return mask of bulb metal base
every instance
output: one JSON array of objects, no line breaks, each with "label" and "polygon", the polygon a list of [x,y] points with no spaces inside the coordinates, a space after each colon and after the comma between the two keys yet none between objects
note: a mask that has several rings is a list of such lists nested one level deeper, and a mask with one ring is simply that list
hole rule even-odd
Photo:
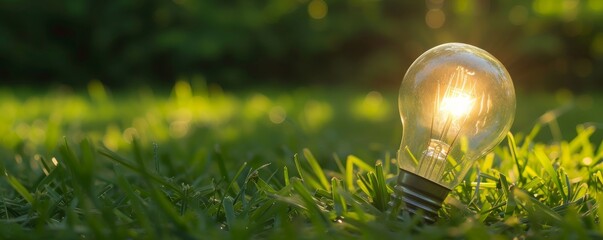
[{"label": "bulb metal base", "polygon": [[442,203],[451,190],[435,182],[403,169],[400,169],[400,173],[399,173],[390,204],[393,207],[401,204],[402,200],[405,204],[404,209],[413,214],[415,214],[421,211],[426,222],[433,223],[437,220],[438,215],[437,212],[441,207]]}]

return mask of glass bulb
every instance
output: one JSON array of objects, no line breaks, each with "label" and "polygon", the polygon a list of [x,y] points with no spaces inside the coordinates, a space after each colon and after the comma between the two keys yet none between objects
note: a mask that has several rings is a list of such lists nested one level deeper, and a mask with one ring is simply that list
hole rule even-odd
[{"label": "glass bulb", "polygon": [[397,159],[400,169],[394,197],[404,201],[407,210],[412,213],[422,210],[426,221],[434,222],[442,202],[448,194],[464,177],[475,161],[486,154],[502,141],[512,124],[515,113],[515,93],[511,78],[502,64],[487,52],[474,46],[460,43],[447,43],[435,47],[427,51],[414,61],[404,76],[399,93],[399,109],[403,127],[402,139]]}]

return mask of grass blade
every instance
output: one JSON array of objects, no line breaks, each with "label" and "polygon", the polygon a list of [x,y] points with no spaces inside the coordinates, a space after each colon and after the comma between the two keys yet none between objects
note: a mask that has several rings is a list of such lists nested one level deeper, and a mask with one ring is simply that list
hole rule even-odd
[{"label": "grass blade", "polygon": [[34,198],[24,185],[20,183],[20,181],[18,179],[11,175],[6,174],[7,179],[10,185],[30,204],[33,204],[34,202]]},{"label": "grass blade", "polygon": [[382,211],[386,210],[388,205],[390,194],[389,196],[387,186],[385,179],[381,162],[378,162],[375,167],[375,172],[373,185],[374,195],[374,200],[376,207]]},{"label": "grass blade", "polygon": [[525,181],[523,176],[524,168],[523,164],[521,163],[519,159],[517,147],[513,134],[510,132],[507,133],[507,138],[508,144],[511,154],[511,156],[515,162],[515,166],[517,167],[519,182],[524,183]]},{"label": "grass blade", "polygon": [[314,227],[317,227],[320,232],[326,231],[329,225],[329,222],[317,205],[314,199],[310,193],[302,183],[299,179],[294,178],[291,182],[295,191],[301,198],[304,204],[305,208],[308,212],[309,217],[312,222]]},{"label": "grass blade", "polygon": [[320,165],[316,159],[312,154],[309,149],[304,149],[303,151],[304,155],[310,166],[313,171],[314,175],[317,177],[323,188],[324,189],[328,191],[331,191],[329,183]]},{"label": "grass blade", "polygon": [[345,200],[341,195],[340,191],[341,192],[343,191],[342,186],[341,180],[340,180],[336,178],[332,178],[331,180],[332,190],[331,192],[333,201],[333,208],[338,216],[343,216],[346,211],[347,213],[347,205]]},{"label": "grass blade", "polygon": [[351,155],[347,157],[346,161],[346,165],[345,180],[347,184],[347,188],[351,191],[355,191],[354,182],[354,166],[356,166],[360,168],[360,170],[368,172],[375,170],[370,166],[363,161],[356,157],[352,155]]},{"label": "grass blade", "polygon": [[540,163],[546,172],[552,179],[553,181],[563,198],[565,203],[567,203],[568,199],[560,179],[557,172],[553,169],[553,165],[551,161],[545,153],[543,148],[541,147],[537,147],[534,149],[534,153],[536,157],[536,158]]}]

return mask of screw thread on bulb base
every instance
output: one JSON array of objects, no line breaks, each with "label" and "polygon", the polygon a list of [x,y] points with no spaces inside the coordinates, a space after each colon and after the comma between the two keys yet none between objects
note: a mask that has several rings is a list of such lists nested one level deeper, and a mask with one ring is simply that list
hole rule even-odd
[{"label": "screw thread on bulb base", "polygon": [[415,214],[421,211],[424,219],[427,223],[434,223],[437,219],[438,215],[437,213],[440,208],[443,201],[451,190],[439,184],[403,169],[400,169],[400,173],[399,173],[392,197],[392,201],[389,202],[390,207],[397,208],[404,202],[404,210],[406,210],[412,214]]}]

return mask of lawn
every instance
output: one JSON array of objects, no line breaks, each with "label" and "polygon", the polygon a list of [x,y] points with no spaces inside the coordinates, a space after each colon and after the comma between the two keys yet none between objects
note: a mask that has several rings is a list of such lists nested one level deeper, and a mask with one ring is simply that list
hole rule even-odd
[{"label": "lawn", "polygon": [[147,88],[110,91],[96,81],[80,91],[60,87],[48,91],[0,88],[0,149],[2,177],[0,181],[0,239],[108,239],[238,239],[257,238],[280,239],[290,237],[303,239],[346,238],[460,238],[477,239],[540,238],[555,239],[603,237],[603,224],[598,217],[603,211],[597,204],[603,199],[603,138],[600,112],[603,96],[595,94],[574,94],[563,90],[552,93],[518,92],[516,120],[510,134],[494,151],[476,163],[461,185],[455,188],[439,212],[440,220],[434,224],[425,224],[420,217],[402,213],[396,218],[390,213],[388,204],[398,170],[395,159],[402,131],[397,108],[397,92],[335,87],[283,89],[271,88],[226,91],[215,85],[206,85],[202,80],[180,81],[169,91]]}]

